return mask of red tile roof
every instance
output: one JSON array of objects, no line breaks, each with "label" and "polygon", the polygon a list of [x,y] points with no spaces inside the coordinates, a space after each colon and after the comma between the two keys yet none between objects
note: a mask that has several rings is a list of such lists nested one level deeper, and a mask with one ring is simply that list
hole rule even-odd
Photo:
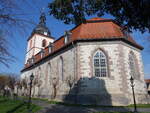
[{"label": "red tile roof", "polygon": [[146,84],[147,83],[150,83],[150,79],[145,79]]},{"label": "red tile roof", "polygon": [[[121,29],[123,28],[117,24],[116,23],[116,22],[110,19],[97,18],[93,18],[86,21],[86,22],[81,24],[77,26],[71,30],[69,31],[72,33],[71,37],[70,42],[78,40],[99,39],[123,39],[135,46],[139,48],[140,49],[144,49],[134,41],[131,36],[128,36],[128,38],[124,38],[126,37],[123,33]],[[50,53],[48,53],[48,47],[45,48],[45,53],[44,57],[45,57],[54,52],[60,49],[65,46],[64,41],[64,36],[63,36],[58,39],[59,40],[54,41],[53,46],[53,51]],[[35,56],[35,62],[37,62],[41,60],[42,59],[39,53],[36,55]],[[30,66],[25,65],[25,69],[26,68]]]},{"label": "red tile roof", "polygon": [[[89,20],[88,19],[86,23],[81,24],[78,26],[77,26],[71,30],[72,35],[71,36],[71,41],[77,40],[80,39],[106,39],[104,38],[108,39],[121,38],[125,37],[125,36],[121,30],[121,27],[115,23],[114,22],[114,21],[110,19],[97,18],[93,18]],[[61,48],[63,45],[64,47],[64,38],[62,35],[62,37],[54,42],[54,44],[55,50]],[[127,39],[129,41],[134,44],[139,46],[140,47],[132,38],[130,35]],[[94,23],[91,23],[92,22]]]},{"label": "red tile roof", "polygon": [[116,38],[120,37],[124,37],[123,36],[122,32],[118,29],[121,28],[113,24],[113,22],[96,22],[94,23],[90,23],[82,24],[77,28],[75,29],[77,30],[73,30],[72,33],[73,34],[75,34],[75,36],[73,35],[72,38],[80,38],[84,39],[95,38],[109,38],[107,37],[111,38],[118,37]]},{"label": "red tile roof", "polygon": [[102,20],[111,20],[109,19],[102,18],[96,17],[86,20],[89,21],[94,21],[99,20],[97,21]]}]

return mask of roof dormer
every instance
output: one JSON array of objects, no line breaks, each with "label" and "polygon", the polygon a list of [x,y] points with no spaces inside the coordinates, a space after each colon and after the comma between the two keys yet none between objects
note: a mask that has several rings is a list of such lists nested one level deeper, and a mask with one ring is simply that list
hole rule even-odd
[{"label": "roof dormer", "polygon": [[69,31],[65,31],[64,40],[64,42],[65,44],[69,42],[71,37],[71,34],[73,34]]}]

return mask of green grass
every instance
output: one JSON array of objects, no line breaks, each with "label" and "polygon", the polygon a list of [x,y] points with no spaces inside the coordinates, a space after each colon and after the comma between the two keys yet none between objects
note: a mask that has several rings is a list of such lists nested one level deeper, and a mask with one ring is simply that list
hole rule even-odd
[{"label": "green grass", "polygon": [[[133,113],[133,112],[95,112],[95,113]],[[140,112],[140,113],[144,113],[144,112]],[[139,113],[139,112],[138,112]]]},{"label": "green grass", "polygon": [[[32,100],[38,100],[48,102],[48,99],[42,98],[38,98],[32,97]],[[21,98],[25,100],[26,99],[27,101],[29,97],[22,96],[18,96]]]},{"label": "green grass", "polygon": [[[48,99],[40,98],[32,98],[32,100],[39,100],[44,101],[50,104],[64,105],[67,106],[73,106],[86,107],[122,107],[127,108],[127,107],[131,108],[135,106],[134,105],[122,106],[110,106],[96,105],[86,105],[78,104],[64,103],[66,102],[52,101],[53,100],[49,101]],[[150,108],[150,104],[137,104],[137,107],[140,108]],[[25,96],[25,98],[26,98],[26,97]],[[116,113],[117,113],[117,112],[116,111]]]},{"label": "green grass", "polygon": [[97,113],[134,113],[132,112],[94,112]]},{"label": "green grass", "polygon": [[[93,112],[96,113],[135,113],[133,112]],[[140,113],[150,113],[150,112],[137,112]]]},{"label": "green grass", "polygon": [[32,98],[32,100],[39,100],[48,102],[48,99],[42,98]]},{"label": "green grass", "polygon": [[[32,100],[39,100],[44,101],[50,104],[64,105],[67,106],[73,106],[86,107],[125,107],[123,108],[130,107],[128,108],[133,107],[134,107],[134,105],[122,106],[110,106],[96,105],[86,105],[78,104],[64,103],[66,102],[52,101],[53,100],[49,101],[48,99],[38,98],[32,98]],[[137,104],[137,107],[140,108],[150,108],[150,104]]]},{"label": "green grass", "polygon": [[68,103],[55,101],[48,101],[49,104],[56,104],[60,105],[71,106],[84,107],[112,107],[114,106],[109,106],[95,105],[88,105],[76,104]]},{"label": "green grass", "polygon": [[[55,101],[48,101],[48,99],[47,102],[50,104],[56,104],[68,106],[73,106],[86,107],[121,107],[125,108],[128,107],[132,107],[130,108],[134,107],[134,105],[122,106],[110,106],[96,105],[88,105],[74,104],[67,103]],[[137,107],[140,108],[150,108],[150,104],[137,104]],[[43,100],[45,101],[46,101],[46,100]]]},{"label": "green grass", "polygon": [[[122,106],[110,106],[96,105],[88,105],[74,104],[67,103],[55,101],[46,101],[50,104],[56,104],[68,106],[74,106],[87,107],[121,107],[125,108],[128,107],[132,107],[130,108],[134,107],[134,105]],[[137,104],[137,108],[150,108],[150,104]]]},{"label": "green grass", "polygon": [[[27,113],[28,111],[27,107],[27,103],[25,103],[22,101],[18,100],[14,100],[7,98],[0,97],[0,113]],[[31,104],[31,108],[32,112],[33,113],[41,109],[41,107],[33,104]]]},{"label": "green grass", "polygon": [[[88,105],[74,104],[68,103],[57,101],[49,101],[48,99],[38,98],[32,98],[32,100],[38,100],[43,101],[49,104],[53,104],[60,105],[69,106],[82,107],[86,107],[90,108],[99,107],[103,108],[106,107],[112,107],[110,108],[115,107],[121,107],[125,108],[132,107],[130,108],[134,107],[134,105],[122,106],[109,106],[95,105]],[[150,104],[137,104],[137,107],[140,108],[150,108]],[[94,112],[97,113],[133,113],[131,112]],[[25,98],[27,99],[27,97],[22,97]],[[144,113],[143,111],[142,113]]]},{"label": "green grass", "polygon": [[[137,107],[140,108],[150,108],[150,104],[137,104]],[[126,106],[129,107],[134,107],[134,105],[128,105],[130,106]]]}]

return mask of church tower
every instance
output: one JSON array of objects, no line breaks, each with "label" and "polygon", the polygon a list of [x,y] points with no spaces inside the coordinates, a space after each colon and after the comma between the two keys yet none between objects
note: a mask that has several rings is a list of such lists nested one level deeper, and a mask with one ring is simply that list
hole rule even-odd
[{"label": "church tower", "polygon": [[54,38],[50,36],[52,35],[51,34],[50,31],[46,25],[46,18],[45,13],[42,13],[40,17],[40,21],[39,23],[33,30],[30,37],[29,37],[27,41],[28,41],[27,44],[27,50],[25,64],[35,55],[41,51],[47,46],[50,44],[48,43],[52,43],[54,42]]}]

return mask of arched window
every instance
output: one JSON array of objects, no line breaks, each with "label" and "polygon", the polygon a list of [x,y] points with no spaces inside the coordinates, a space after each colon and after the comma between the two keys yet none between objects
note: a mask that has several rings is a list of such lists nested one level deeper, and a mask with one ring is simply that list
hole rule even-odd
[{"label": "arched window", "polygon": [[59,76],[60,80],[63,80],[64,76],[63,78],[64,75],[63,74],[63,59],[64,58],[60,57],[59,62]]},{"label": "arched window", "polygon": [[97,77],[106,77],[108,75],[107,64],[107,58],[105,54],[103,54],[105,53],[100,50],[99,50],[94,54],[93,59],[94,71],[94,75]]},{"label": "arched window", "polygon": [[46,45],[46,40],[44,40],[46,39],[42,40],[42,47],[45,47]]},{"label": "arched window", "polygon": [[48,76],[49,84],[51,81],[51,77],[52,79],[51,75],[52,77],[51,72],[51,63],[49,61],[48,66]]},{"label": "arched window", "polygon": [[129,55],[129,63],[130,71],[130,75],[135,79],[137,79],[138,76],[136,66],[135,56],[133,52],[130,52]]}]

